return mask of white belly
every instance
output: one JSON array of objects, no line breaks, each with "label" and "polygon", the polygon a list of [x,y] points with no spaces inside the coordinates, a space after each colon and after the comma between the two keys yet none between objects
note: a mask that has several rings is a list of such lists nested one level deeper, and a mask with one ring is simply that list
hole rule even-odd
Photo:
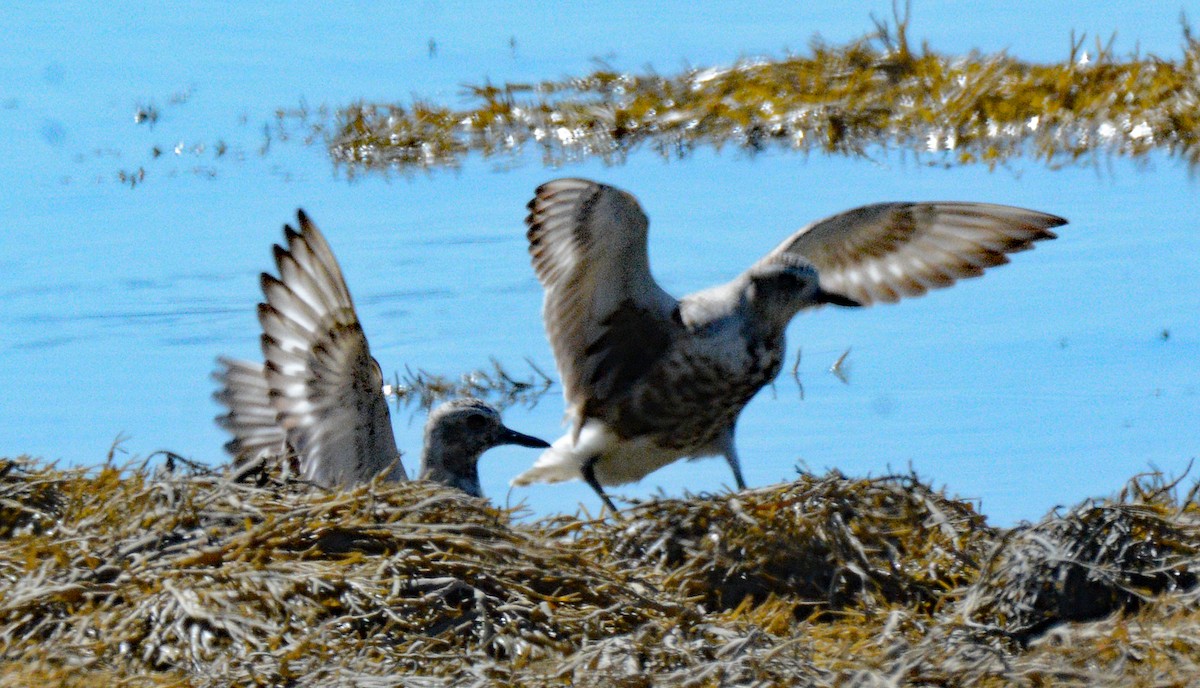
[{"label": "white belly", "polygon": [[552,483],[582,478],[582,468],[585,462],[596,455],[601,457],[594,466],[594,475],[601,485],[621,485],[639,480],[650,473],[681,458],[719,453],[715,449],[707,452],[683,452],[679,450],[662,448],[646,437],[622,441],[603,423],[593,419],[586,422],[580,434],[578,442],[573,442],[571,434],[564,435],[542,454],[531,468],[514,478],[510,484],[517,486],[540,482]]}]

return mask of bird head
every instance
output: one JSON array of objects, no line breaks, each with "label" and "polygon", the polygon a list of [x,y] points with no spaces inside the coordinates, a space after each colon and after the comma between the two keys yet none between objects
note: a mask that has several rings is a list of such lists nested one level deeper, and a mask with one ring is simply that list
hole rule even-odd
[{"label": "bird head", "polygon": [[801,257],[789,254],[770,256],[751,267],[746,274],[745,298],[761,320],[775,326],[781,331],[795,314],[802,309],[828,304],[850,307],[860,306],[858,302],[841,295],[826,291],[821,287],[818,273],[815,267]]},{"label": "bird head", "polygon": [[506,444],[545,448],[551,446],[546,441],[514,431],[503,424],[499,412],[488,403],[472,398],[459,398],[443,404],[430,413],[425,429],[425,447],[427,452],[431,449],[440,448],[447,460],[460,460],[475,463],[482,453],[493,447]]},{"label": "bird head", "polygon": [[537,438],[514,431],[503,425],[498,411],[486,402],[471,398],[460,398],[443,404],[431,412],[425,427],[424,442],[419,478],[433,481],[459,488],[473,496],[483,497],[477,467],[480,456],[490,448],[504,444],[515,444],[531,447],[550,447],[549,443]]}]

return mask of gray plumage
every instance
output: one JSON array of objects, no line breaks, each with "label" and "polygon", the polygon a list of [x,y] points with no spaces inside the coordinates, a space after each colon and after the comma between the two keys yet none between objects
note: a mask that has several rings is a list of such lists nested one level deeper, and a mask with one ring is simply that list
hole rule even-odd
[{"label": "gray plumage", "polygon": [[[285,225],[286,247],[275,245],[274,255],[279,277],[263,273],[260,280],[266,301],[258,305],[264,365],[221,358],[215,377],[221,386],[214,397],[230,410],[216,421],[235,436],[225,447],[238,460],[295,455],[304,478],[327,487],[361,483],[382,474],[384,479],[402,481],[408,478],[395,442],[378,362],[372,357],[339,265],[323,236],[302,210],[298,212],[299,231]],[[428,445],[422,459],[421,477],[437,480],[481,497],[476,464],[485,449],[508,442],[547,447],[545,442],[504,428],[495,409],[477,400],[457,400],[441,406],[431,414],[426,434]]]},{"label": "gray plumage", "polygon": [[635,198],[624,190],[580,179],[559,179],[540,186],[529,205],[528,234],[533,267],[545,290],[543,318],[562,381],[571,430],[512,482],[516,485],[584,478],[612,508],[601,486],[632,482],[679,458],[724,455],[740,488],[745,488],[733,439],[737,417],[749,400],[778,374],[783,358],[785,328],[798,311],[823,305],[862,306],[917,296],[1009,261],[1006,254],[1031,248],[1034,241],[1056,237],[1049,229],[1066,223],[1065,219],[1031,210],[983,203],[880,203],[846,211],[802,228],[732,281],[677,299],[661,289],[650,274],[647,250],[648,220]]},{"label": "gray plumage", "polygon": [[517,432],[503,425],[499,412],[487,403],[474,398],[460,398],[443,404],[430,413],[424,431],[424,442],[418,479],[438,482],[456,487],[474,496],[483,496],[479,481],[477,466],[479,458],[487,449],[505,444],[545,448],[551,446],[543,440]]}]

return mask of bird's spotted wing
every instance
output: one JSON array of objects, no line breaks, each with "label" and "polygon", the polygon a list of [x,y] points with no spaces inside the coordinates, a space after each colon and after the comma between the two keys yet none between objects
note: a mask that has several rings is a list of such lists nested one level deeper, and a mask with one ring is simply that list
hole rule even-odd
[{"label": "bird's spotted wing", "polygon": [[216,419],[219,425],[233,435],[233,439],[225,444],[225,448],[238,464],[264,457],[282,457],[286,451],[286,434],[278,422],[278,413],[269,398],[269,388],[262,364],[230,359],[222,357],[218,359],[218,369],[212,376],[221,385],[213,397],[229,411]]},{"label": "bird's spotted wing", "polygon": [[677,316],[677,301],[659,287],[649,271],[647,248],[648,219],[633,196],[619,189],[580,179],[559,179],[538,187],[526,220],[533,266],[545,290],[543,317],[563,384],[569,413],[578,425],[584,415],[603,415],[607,401],[622,394],[651,367],[682,327]]},{"label": "bird's spotted wing", "polygon": [[968,202],[929,202],[921,203],[881,203],[856,208],[810,224],[792,235],[762,260],[766,262],[783,254],[799,255],[816,266],[823,290],[847,297],[864,305],[922,295],[930,290],[949,286],[958,280],[981,275],[986,268],[1008,263],[1007,254],[1028,249],[1037,241],[1057,237],[1050,229],[1067,223],[1065,219],[1045,213],[1009,206]]},{"label": "bird's spotted wing", "polygon": [[287,442],[300,458],[302,470],[306,478],[327,486],[350,484],[367,480],[391,465],[390,478],[406,479],[392,431],[379,367],[372,357],[339,266],[317,227],[300,211],[298,231],[285,226],[287,248],[274,247],[279,278],[262,274],[262,288],[266,298],[257,311],[263,329],[262,342],[270,399],[287,434]]}]

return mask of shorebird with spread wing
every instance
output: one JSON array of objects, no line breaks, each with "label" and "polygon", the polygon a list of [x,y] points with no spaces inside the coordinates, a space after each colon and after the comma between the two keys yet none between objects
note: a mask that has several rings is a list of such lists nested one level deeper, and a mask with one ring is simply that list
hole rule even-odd
[{"label": "shorebird with spread wing", "polygon": [[824,305],[856,307],[917,296],[1008,262],[1007,254],[1031,248],[1035,241],[1056,238],[1051,228],[1067,223],[1061,217],[1021,208],[974,202],[879,203],[850,210],[805,226],[732,281],[677,299],[663,290],[651,276],[647,251],[648,219],[633,194],[584,179],[559,179],[538,187],[526,220],[533,267],[544,289],[543,319],[563,384],[570,431],[546,450],[531,468],[513,479],[514,486],[583,478],[615,512],[602,486],[629,483],[681,458],[721,455],[727,460],[739,489],[745,488],[734,440],[737,418],[748,401],[781,370],[786,326],[799,311]]},{"label": "shorebird with spread wing", "polygon": [[[249,460],[262,456],[297,456],[303,477],[326,487],[363,483],[382,473],[387,480],[407,480],[390,421],[380,367],[372,356],[340,268],[323,235],[302,210],[298,212],[298,231],[285,225],[286,247],[275,245],[274,252],[279,278],[263,273],[260,280],[266,301],[258,306],[265,364],[221,358],[215,376],[221,387],[214,397],[230,411],[216,420],[235,437],[225,447],[236,459]],[[506,428],[494,407],[475,398],[450,400],[432,411],[426,424],[419,478],[453,486],[482,498],[477,463],[486,450],[504,444],[549,448],[548,442]]]}]

